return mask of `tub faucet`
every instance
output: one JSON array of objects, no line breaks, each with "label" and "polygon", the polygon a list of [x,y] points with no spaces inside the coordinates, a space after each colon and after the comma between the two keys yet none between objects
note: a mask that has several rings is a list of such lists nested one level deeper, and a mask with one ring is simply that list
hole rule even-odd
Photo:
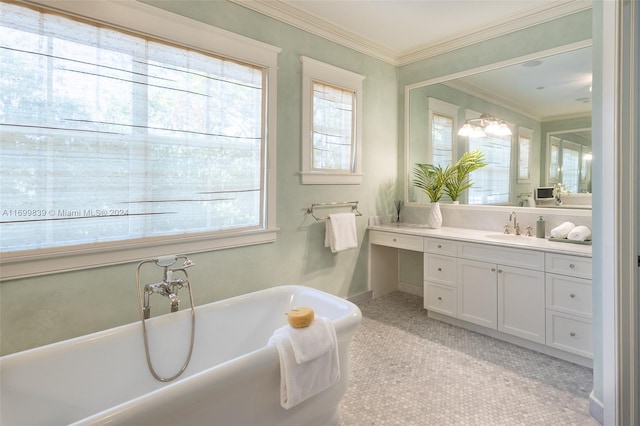
[{"label": "tub faucet", "polygon": [[[147,365],[152,376],[157,380],[163,382],[169,382],[179,377],[186,369],[189,364],[194,346],[195,326],[195,308],[189,276],[185,269],[195,264],[184,255],[170,255],[146,260],[139,262],[136,271],[136,290],[141,317],[142,329]],[[189,350],[185,361],[181,368],[174,374],[170,376],[162,376],[157,373],[152,363],[149,345],[149,339],[147,331],[146,320],[150,318],[150,296],[155,293],[167,298],[170,302],[171,312],[177,312],[180,304],[177,291],[183,287],[187,287],[191,314],[191,326]],[[152,263],[163,269],[162,281],[141,286],[140,272],[143,265]],[[178,267],[173,267],[179,259],[183,259],[182,265]],[[174,278],[175,272],[179,272],[185,277],[181,278]]]},{"label": "tub faucet", "polygon": [[[176,312],[179,310],[180,300],[178,296],[178,290],[185,286],[189,286],[188,277],[185,269],[195,264],[185,256],[165,256],[152,260],[156,265],[163,268],[163,277],[161,282],[144,285],[143,310],[144,319],[150,318],[150,298],[151,294],[158,294],[168,298],[171,308],[171,312]],[[169,268],[177,262],[178,258],[184,258],[182,266],[178,268]],[[173,277],[175,272],[182,272],[186,279],[179,278],[177,279]]]}]

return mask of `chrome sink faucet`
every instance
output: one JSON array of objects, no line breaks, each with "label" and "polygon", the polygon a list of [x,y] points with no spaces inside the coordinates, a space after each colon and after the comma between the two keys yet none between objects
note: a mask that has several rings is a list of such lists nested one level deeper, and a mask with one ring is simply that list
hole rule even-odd
[{"label": "chrome sink faucet", "polygon": [[510,212],[509,221],[513,221],[514,234],[517,235],[521,235],[519,224],[517,221],[517,217],[515,211]]}]

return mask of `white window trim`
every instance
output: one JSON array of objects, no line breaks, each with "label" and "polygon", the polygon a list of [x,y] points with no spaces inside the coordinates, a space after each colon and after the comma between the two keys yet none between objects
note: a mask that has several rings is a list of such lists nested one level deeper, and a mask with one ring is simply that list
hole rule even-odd
[{"label": "white window trim", "polygon": [[[362,82],[366,77],[307,57],[301,56],[302,68],[302,137],[301,184],[360,184],[362,180],[362,123],[363,119]],[[354,91],[356,98],[356,110],[355,167],[352,172],[336,171],[314,171],[311,166],[312,158],[312,102],[313,98],[312,87],[312,81],[318,81]]]},{"label": "white window trim", "polygon": [[5,253],[0,258],[0,281],[59,272],[97,267],[135,261],[154,256],[181,253],[194,253],[276,241],[277,234],[276,219],[276,189],[277,67],[277,56],[282,49],[132,0],[77,1],[39,0],[26,2],[74,16],[109,25],[135,33],[149,36],[262,67],[266,70],[268,85],[266,107],[268,138],[266,153],[267,178],[266,183],[267,205],[264,229],[225,233],[215,232],[180,236],[154,237],[135,240]]},{"label": "white window trim", "polygon": [[[531,172],[532,165],[533,143],[533,130],[523,127],[519,127],[518,132],[517,147],[518,151],[517,156],[517,183],[532,183]],[[520,160],[521,154],[520,147],[520,137],[527,137],[530,141],[530,148],[528,160],[528,177],[521,177],[520,168]]]},{"label": "white window trim", "polygon": [[458,122],[458,115],[460,107],[457,105],[446,102],[435,98],[429,97],[428,100],[428,130],[427,137],[428,141],[427,145],[428,149],[427,155],[430,160],[429,162],[433,164],[433,114],[439,114],[451,117],[453,121],[452,159],[451,160],[453,165],[458,159],[457,156],[457,129],[459,129]]}]

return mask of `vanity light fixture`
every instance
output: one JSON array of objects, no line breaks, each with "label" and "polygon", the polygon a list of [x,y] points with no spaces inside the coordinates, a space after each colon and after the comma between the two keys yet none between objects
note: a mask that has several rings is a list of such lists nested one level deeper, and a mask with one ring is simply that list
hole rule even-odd
[{"label": "vanity light fixture", "polygon": [[459,130],[458,135],[462,136],[473,137],[500,136],[509,136],[513,134],[510,129],[504,121],[505,120],[500,120],[488,114],[483,114],[478,118],[466,120],[464,125]]}]

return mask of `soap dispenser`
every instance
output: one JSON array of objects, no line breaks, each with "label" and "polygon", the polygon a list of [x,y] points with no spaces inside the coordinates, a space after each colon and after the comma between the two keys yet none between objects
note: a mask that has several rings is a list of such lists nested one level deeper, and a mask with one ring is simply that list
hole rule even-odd
[{"label": "soap dispenser", "polygon": [[545,235],[546,231],[545,222],[542,216],[540,216],[536,223],[536,237],[539,238],[545,238]]}]

